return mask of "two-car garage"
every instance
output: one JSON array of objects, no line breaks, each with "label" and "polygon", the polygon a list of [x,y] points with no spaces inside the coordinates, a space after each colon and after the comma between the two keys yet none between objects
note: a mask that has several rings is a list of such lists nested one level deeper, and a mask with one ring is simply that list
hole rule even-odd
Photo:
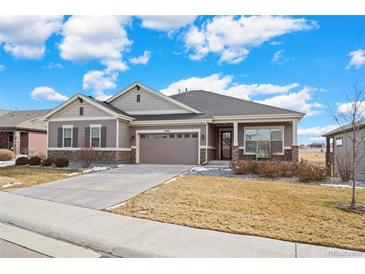
[{"label": "two-car garage", "polygon": [[139,133],[137,138],[139,142],[137,153],[139,153],[139,163],[148,164],[199,164],[199,132],[173,132],[157,133],[153,132],[147,133]]}]

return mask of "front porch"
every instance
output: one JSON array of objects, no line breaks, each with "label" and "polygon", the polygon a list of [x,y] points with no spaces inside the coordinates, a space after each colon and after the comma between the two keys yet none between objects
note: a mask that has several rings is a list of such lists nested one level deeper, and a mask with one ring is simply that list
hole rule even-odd
[{"label": "front porch", "polygon": [[236,121],[220,123],[207,123],[206,136],[202,136],[206,141],[207,145],[202,147],[201,152],[201,160],[205,160],[205,164],[213,161],[214,164],[219,164],[220,161],[224,162],[234,160],[247,160],[268,159],[288,161],[298,162],[297,129],[297,120],[288,121],[264,123],[241,121]]},{"label": "front porch", "polygon": [[16,155],[27,154],[28,154],[28,132],[23,132],[15,130],[1,130],[0,133],[0,149],[7,149],[13,151]]}]

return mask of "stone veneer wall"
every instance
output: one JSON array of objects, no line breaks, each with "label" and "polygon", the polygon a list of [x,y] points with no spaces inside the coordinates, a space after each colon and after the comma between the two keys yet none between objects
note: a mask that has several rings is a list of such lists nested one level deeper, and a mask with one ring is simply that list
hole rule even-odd
[{"label": "stone veneer wall", "polygon": [[[215,160],[216,158],[216,149],[208,149],[208,161]],[[206,149],[200,149],[200,163],[203,164],[205,162],[206,158]]]},{"label": "stone veneer wall", "polygon": [[[292,149],[285,149],[284,151],[284,155],[272,155],[271,160],[291,161],[296,162],[298,161],[298,149],[296,150],[297,152],[295,152],[295,147],[293,152]],[[256,160],[256,156],[254,155],[244,155],[243,152],[245,152],[241,149],[239,149],[239,159],[242,160]],[[234,153],[234,149],[232,152],[232,159],[236,159],[233,157]]]},{"label": "stone veneer wall", "polygon": [[[132,162],[132,152],[130,151],[95,151],[96,156],[95,160],[102,161],[111,161],[109,160],[125,161]],[[46,156],[50,158],[54,158],[61,157],[66,158],[69,160],[80,160],[79,155],[80,151],[72,151],[66,150],[60,151],[48,150],[48,155]]]}]

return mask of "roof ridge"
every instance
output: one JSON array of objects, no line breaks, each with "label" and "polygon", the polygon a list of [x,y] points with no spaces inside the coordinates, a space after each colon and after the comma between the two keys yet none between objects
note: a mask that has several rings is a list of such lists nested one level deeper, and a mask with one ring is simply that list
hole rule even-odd
[{"label": "roof ridge", "polygon": [[185,92],[178,94],[171,95],[171,97],[176,96],[181,96],[187,93],[192,92],[204,92],[219,96],[224,97],[231,99],[233,99],[233,101],[238,100],[243,101],[247,103],[250,103],[258,105],[282,110],[300,114],[305,114],[305,113],[292,110],[279,107],[273,106],[266,104],[256,102],[249,100],[247,100],[231,96],[218,93],[211,91],[205,90],[199,89],[201,90],[189,90]]}]

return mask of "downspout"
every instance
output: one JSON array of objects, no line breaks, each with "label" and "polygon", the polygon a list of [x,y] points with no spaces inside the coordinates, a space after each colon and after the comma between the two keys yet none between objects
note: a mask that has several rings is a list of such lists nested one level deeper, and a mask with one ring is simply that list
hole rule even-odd
[{"label": "downspout", "polygon": [[205,143],[206,143],[205,146],[205,162],[204,160],[203,165],[207,164],[208,162],[208,140],[209,140],[208,136],[209,138],[208,134],[209,130],[208,132],[208,123],[206,119],[205,122],[206,129],[204,130],[206,130],[205,135],[206,136],[205,140],[206,138]]}]

